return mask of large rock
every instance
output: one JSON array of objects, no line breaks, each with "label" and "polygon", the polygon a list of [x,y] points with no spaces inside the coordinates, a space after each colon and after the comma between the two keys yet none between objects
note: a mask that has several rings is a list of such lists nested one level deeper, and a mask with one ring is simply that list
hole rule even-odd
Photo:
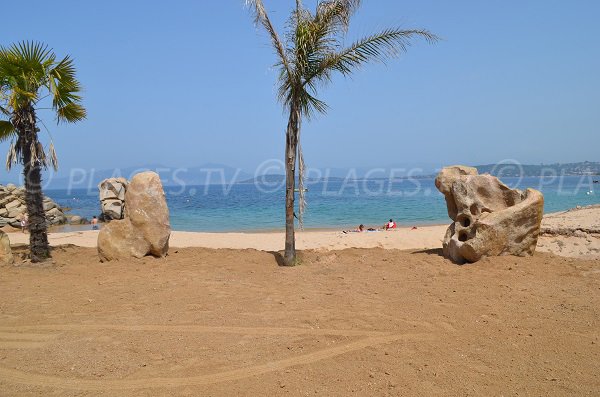
[{"label": "large rock", "polygon": [[169,212],[163,188],[158,174],[153,172],[144,172],[134,176],[132,179],[125,196],[126,210],[128,216],[134,227],[142,233],[146,241],[150,243],[150,253],[155,256],[160,257],[166,255],[171,231],[170,225]]},{"label": "large rock", "polygon": [[491,175],[478,175],[475,168],[461,166],[445,167],[436,178],[436,186],[445,196],[449,216],[454,222],[448,229],[443,242],[443,255],[457,263],[475,262],[486,256],[513,255],[522,256],[531,255],[535,252],[542,218],[544,200],[541,192],[529,188],[524,192],[510,188]]},{"label": "large rock", "polygon": [[133,225],[128,219],[113,221],[103,227],[98,236],[98,250],[101,261],[107,261],[125,259],[132,257],[141,258],[149,254],[150,248],[150,243],[145,240],[143,236]]},{"label": "large rock", "polygon": [[125,197],[128,184],[127,180],[124,178],[110,178],[102,181],[98,186],[102,213],[101,218],[105,220],[123,219],[125,216]]},{"label": "large rock", "polygon": [[[6,186],[0,185],[0,227],[8,224],[15,227],[20,227],[20,221],[25,215],[27,211],[25,200],[25,188],[19,187],[10,184]],[[57,225],[66,223],[66,217],[63,211],[50,197],[44,196],[43,201],[43,209],[45,213],[46,220],[48,225]]]},{"label": "large rock", "polygon": [[102,205],[102,216],[103,220],[119,220],[124,218],[124,201],[114,199],[110,199],[102,202],[101,207]]},{"label": "large rock", "polygon": [[80,216],[74,215],[72,216],[67,216],[67,222],[72,225],[76,225],[87,224],[89,223],[86,219]]},{"label": "large rock", "polygon": [[67,220],[66,216],[65,215],[62,211],[57,208],[53,208],[47,212],[45,213],[47,222],[51,224],[52,225],[56,225],[65,224]]},{"label": "large rock", "polygon": [[167,254],[171,229],[169,219],[169,213],[163,188],[158,174],[151,172],[144,172],[134,176],[128,185],[125,194],[126,212],[125,219],[112,221],[103,227],[99,234],[98,241],[98,251],[101,260],[106,261],[131,258],[131,257],[140,258],[150,254],[156,257],[162,257]]},{"label": "large rock", "polygon": [[9,237],[4,231],[0,231],[0,264],[10,264],[14,263],[14,258],[12,254]]}]

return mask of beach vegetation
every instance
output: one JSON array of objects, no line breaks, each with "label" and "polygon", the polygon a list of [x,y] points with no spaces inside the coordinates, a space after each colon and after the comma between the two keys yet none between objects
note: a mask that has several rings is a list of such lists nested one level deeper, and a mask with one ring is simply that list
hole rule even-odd
[{"label": "beach vegetation", "polygon": [[[384,62],[406,51],[414,39],[420,38],[430,43],[436,42],[439,38],[429,31],[422,29],[387,28],[357,40],[348,46],[343,45],[351,19],[360,6],[360,0],[324,0],[318,1],[314,10],[304,7],[302,0],[297,0],[288,20],[285,34],[281,37],[273,24],[262,0],[246,0],[246,5],[250,7],[257,25],[263,27],[268,34],[277,57],[276,66],[279,70],[278,79],[278,98],[289,115],[286,131],[285,156],[284,160],[286,171],[285,196],[285,210],[286,230],[284,264],[290,266],[296,264],[294,217],[298,219],[301,228],[306,204],[304,182],[305,166],[301,142],[301,129],[303,119],[309,119],[318,114],[326,113],[328,105],[318,97],[318,90],[331,81],[336,73],[347,77],[365,64],[371,62]],[[298,171],[298,213],[295,210],[296,171]]]},{"label": "beach vegetation", "polygon": [[76,70],[72,59],[68,55],[60,59],[46,44],[38,42],[21,42],[5,47],[0,47],[0,141],[11,141],[5,164],[8,170],[17,163],[23,165],[23,172],[30,239],[30,255],[32,262],[42,261],[50,257],[46,220],[43,206],[42,177],[42,170],[49,166],[58,169],[58,161],[54,145],[51,140],[48,146],[44,146],[38,137],[42,127],[47,128],[38,113],[43,109],[52,111],[57,123],[65,122],[72,123],[85,119],[86,111],[81,102],[81,86],[76,77]]}]

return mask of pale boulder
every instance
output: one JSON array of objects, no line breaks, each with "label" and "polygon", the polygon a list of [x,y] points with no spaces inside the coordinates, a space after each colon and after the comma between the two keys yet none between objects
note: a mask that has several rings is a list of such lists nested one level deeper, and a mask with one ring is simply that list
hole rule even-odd
[{"label": "pale boulder", "polygon": [[486,256],[513,255],[522,256],[531,255],[535,252],[543,214],[544,196],[538,191],[529,188],[524,192],[510,188],[491,175],[477,175],[472,167],[455,166],[442,169],[436,180],[436,186],[445,196],[450,217],[454,222],[448,229],[443,242],[444,255],[457,263],[475,262]]},{"label": "pale boulder", "polygon": [[169,219],[169,212],[163,188],[158,174],[151,172],[144,172],[134,176],[128,185],[125,195],[126,208],[125,219],[112,221],[103,227],[99,234],[98,241],[98,251],[101,260],[106,261],[131,258],[131,257],[140,258],[150,254],[156,257],[162,257],[167,254],[171,229]]},{"label": "pale boulder", "polygon": [[66,217],[69,224],[75,225],[82,224],[86,224],[87,222],[85,219],[80,216],[75,215],[75,216]]},{"label": "pale boulder", "polygon": [[473,167],[461,166],[453,166],[449,167],[445,167],[438,175],[435,181],[436,188],[445,196],[449,217],[454,220],[457,214],[457,210],[455,200],[453,199],[452,190],[453,183],[461,178],[461,177],[469,175],[477,175],[478,173],[477,169]]},{"label": "pale boulder", "polygon": [[20,200],[16,199],[14,199],[6,204],[5,207],[5,208],[9,210],[15,208],[19,208],[17,207],[22,206],[22,202]]},{"label": "pale boulder", "polygon": [[150,253],[155,256],[160,257],[166,255],[171,231],[169,216],[169,212],[163,188],[158,174],[154,172],[144,172],[135,175],[132,179],[126,192],[125,199],[127,214],[134,227],[142,233],[146,241],[150,243]]},{"label": "pale boulder", "polygon": [[10,241],[8,235],[4,231],[0,231],[0,264],[10,264],[14,263],[14,258],[11,250]]},{"label": "pale boulder", "polygon": [[150,243],[146,241],[143,237],[134,227],[128,219],[113,221],[103,227],[98,236],[98,250],[101,261],[107,261],[131,258],[141,258],[147,255],[150,250]]}]

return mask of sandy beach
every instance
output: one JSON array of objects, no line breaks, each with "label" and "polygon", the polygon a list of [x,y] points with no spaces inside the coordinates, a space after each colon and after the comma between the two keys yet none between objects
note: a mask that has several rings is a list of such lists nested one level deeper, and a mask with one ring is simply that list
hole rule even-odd
[{"label": "sandy beach", "polygon": [[[301,232],[298,236],[302,265],[294,268],[279,268],[276,253],[283,243],[283,233],[220,234],[174,232],[168,258],[99,263],[95,247],[96,232],[52,233],[53,261],[40,267],[25,263],[0,268],[0,394],[10,396],[189,396],[246,395],[303,396],[307,395],[456,396],[506,395],[595,396],[600,390],[600,259],[598,247],[598,207],[547,215],[538,252],[532,257],[489,257],[473,265],[457,266],[443,258],[439,248],[445,225],[377,233]],[[27,235],[10,233],[18,257]]]},{"label": "sandy beach", "polygon": [[[297,248],[301,250],[340,250],[350,248],[377,248],[402,250],[435,249],[440,247],[448,225],[418,227],[414,230],[410,227],[402,227],[393,231],[364,232],[320,231],[297,231]],[[538,251],[552,253],[563,256],[591,259],[600,257],[600,205],[545,215],[542,225],[542,233],[538,245]],[[280,251],[284,244],[285,232],[251,233],[206,233],[174,231],[171,236],[170,243],[171,248],[183,248],[190,247],[217,249],[252,249],[270,252]],[[82,231],[48,233],[50,242],[54,246],[69,244],[81,247],[96,247],[98,231],[86,230]],[[11,244],[16,245],[28,243],[28,235],[13,230],[10,234]]]}]

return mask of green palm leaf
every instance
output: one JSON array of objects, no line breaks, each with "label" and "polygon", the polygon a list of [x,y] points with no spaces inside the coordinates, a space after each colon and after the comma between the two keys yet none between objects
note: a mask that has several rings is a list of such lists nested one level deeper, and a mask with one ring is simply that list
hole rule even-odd
[{"label": "green palm leaf", "polygon": [[13,125],[9,121],[1,120],[0,121],[0,142],[3,142],[12,138],[14,138],[15,134],[15,130]]},{"label": "green palm leaf", "polygon": [[388,29],[359,40],[349,47],[337,53],[328,54],[322,59],[318,65],[306,78],[306,82],[310,82],[313,79],[324,79],[329,80],[331,71],[337,71],[347,76],[363,65],[369,62],[378,62],[385,63],[388,59],[396,57],[401,53],[406,51],[411,44],[411,40],[417,37],[424,38],[427,42],[433,43],[440,39],[435,35],[425,30],[412,30]]}]

